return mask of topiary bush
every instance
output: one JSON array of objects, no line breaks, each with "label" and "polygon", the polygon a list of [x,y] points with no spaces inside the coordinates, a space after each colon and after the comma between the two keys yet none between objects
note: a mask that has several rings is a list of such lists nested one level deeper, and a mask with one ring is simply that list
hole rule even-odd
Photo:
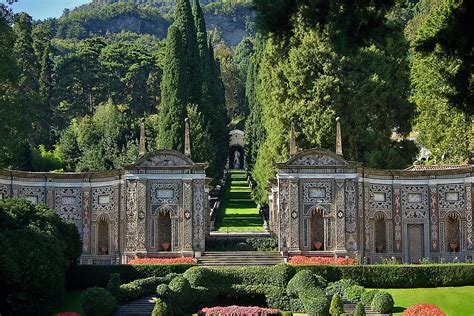
[{"label": "topiary bush", "polygon": [[354,315],[352,316],[364,316],[366,315],[365,310],[364,304],[362,302],[358,302],[355,307]]},{"label": "topiary bush", "polygon": [[309,270],[303,270],[296,273],[287,284],[286,290],[288,294],[293,297],[297,297],[300,291],[302,291],[308,288],[325,288],[327,283],[325,279],[320,276],[316,275]]},{"label": "topiary bush", "polygon": [[342,279],[337,281],[329,283],[325,290],[326,294],[331,296],[332,295],[339,294],[339,296],[343,297],[346,290],[346,289],[352,286],[357,284],[354,280],[350,279]]},{"label": "topiary bush", "polygon": [[168,308],[167,304],[164,302],[159,298],[157,299],[156,300],[155,305],[151,315],[154,316],[166,316],[171,315],[171,311]]},{"label": "topiary bush", "polygon": [[352,285],[345,290],[345,299],[346,297],[349,301],[357,303],[358,302],[361,300],[361,297],[364,293],[366,291],[364,287],[357,285]]},{"label": "topiary bush", "polygon": [[81,306],[83,311],[86,316],[106,316],[113,315],[115,311],[116,307],[116,300],[108,291],[103,288],[98,287],[94,287],[86,290],[81,294],[80,300]]},{"label": "topiary bush", "polygon": [[304,312],[310,315],[324,315],[328,314],[329,310],[329,303],[327,298],[325,294],[322,289],[316,288],[308,289],[300,293],[300,298],[304,308]]},{"label": "topiary bush", "polygon": [[118,292],[116,296],[118,302],[122,303],[126,302],[143,297],[144,296],[150,295],[155,293],[157,288],[161,284],[166,284],[171,282],[178,274],[171,273],[163,277],[152,277],[136,280],[126,284],[121,285]]},{"label": "topiary bush", "polygon": [[370,291],[365,291],[361,296],[361,300],[360,300],[364,305],[369,306],[370,306],[374,297],[379,291],[380,290],[368,290]]},{"label": "topiary bush", "polygon": [[375,295],[370,305],[373,310],[380,313],[390,313],[392,310],[394,305],[394,301],[390,293],[384,291],[380,291],[375,294]]},{"label": "topiary bush", "polygon": [[112,274],[106,288],[115,298],[119,297],[120,293],[120,274],[116,273]]},{"label": "topiary bush", "polygon": [[344,314],[344,310],[342,301],[340,296],[338,295],[340,294],[335,294],[332,298],[329,311],[332,316],[338,316],[342,314]]}]

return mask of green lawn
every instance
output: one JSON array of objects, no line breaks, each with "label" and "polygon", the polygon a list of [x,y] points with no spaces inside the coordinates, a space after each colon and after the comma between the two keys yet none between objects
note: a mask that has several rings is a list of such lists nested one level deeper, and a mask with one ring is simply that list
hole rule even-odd
[{"label": "green lawn", "polygon": [[83,291],[67,291],[66,290],[64,299],[61,305],[57,308],[55,310],[53,314],[54,315],[61,312],[77,312],[82,314],[83,312],[80,305],[80,296],[82,292]]},{"label": "green lawn", "polygon": [[223,201],[216,218],[215,226],[217,231],[263,231],[263,221],[258,211],[257,206],[251,197],[251,190],[247,184],[245,172],[241,170],[230,170],[228,176],[228,180],[226,184]]},{"label": "green lawn", "polygon": [[462,287],[451,287],[429,288],[403,289],[382,289],[392,294],[395,302],[395,311],[394,315],[401,315],[403,310],[408,307],[420,303],[428,303],[437,305],[447,316],[456,316],[460,315],[465,316],[474,316],[474,286],[464,286]]}]

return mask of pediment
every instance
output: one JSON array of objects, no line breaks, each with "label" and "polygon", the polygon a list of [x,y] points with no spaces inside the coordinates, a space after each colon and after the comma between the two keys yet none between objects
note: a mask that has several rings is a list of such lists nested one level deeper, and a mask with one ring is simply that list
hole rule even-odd
[{"label": "pediment", "polygon": [[348,163],[342,157],[332,152],[327,150],[317,149],[311,149],[299,153],[290,159],[286,164],[290,166],[328,166],[341,165],[345,165]]},{"label": "pediment", "polygon": [[194,165],[193,161],[189,158],[183,154],[177,151],[171,150],[160,150],[155,152],[149,153],[138,159],[133,165],[134,167],[139,168],[144,168],[167,167],[181,167],[186,166],[190,167]]}]

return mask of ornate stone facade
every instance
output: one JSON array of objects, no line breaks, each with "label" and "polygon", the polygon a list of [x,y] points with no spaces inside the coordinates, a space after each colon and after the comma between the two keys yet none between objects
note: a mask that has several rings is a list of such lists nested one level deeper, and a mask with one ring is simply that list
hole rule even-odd
[{"label": "ornate stone facade", "polygon": [[[103,264],[124,263],[138,256],[192,256],[198,251],[204,251],[207,232],[208,192],[205,182],[205,164],[194,163],[189,158],[178,152],[170,150],[162,150],[142,156],[136,163],[119,170],[97,173],[41,173],[0,171],[0,198],[14,197],[27,199],[33,203],[47,204],[65,219],[75,223],[83,240],[83,253],[80,259],[81,263],[90,264]],[[162,235],[170,236],[170,246],[165,250],[158,237]],[[167,219],[171,224],[165,223]]]},{"label": "ornate stone facade", "polygon": [[[425,170],[421,167],[404,170],[382,170],[366,169],[360,163],[347,162],[340,156],[326,150],[313,149],[298,153],[286,162],[276,164],[277,172],[276,180],[270,180],[270,218],[279,218],[278,226],[274,230],[279,239],[280,250],[293,254],[327,256],[351,256],[368,263],[380,261],[384,258],[395,258],[401,262],[416,262],[422,258],[428,258],[433,262],[458,260],[471,261],[474,253],[472,249],[472,215],[473,209],[472,184],[474,180],[474,166],[461,166],[453,167],[448,170],[432,168]],[[310,242],[315,233],[312,229],[324,230],[324,249],[317,249]],[[313,214],[323,214],[325,227],[321,228],[311,224]],[[453,250],[452,240],[459,240],[459,245]]]}]

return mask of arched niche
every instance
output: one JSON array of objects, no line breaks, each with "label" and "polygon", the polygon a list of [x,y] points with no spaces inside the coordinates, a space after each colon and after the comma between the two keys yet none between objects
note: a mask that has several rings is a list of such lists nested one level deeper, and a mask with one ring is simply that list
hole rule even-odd
[{"label": "arched niche", "polygon": [[459,252],[461,247],[461,224],[460,215],[456,212],[450,212],[446,214],[445,221],[445,232],[446,230],[445,236],[446,240],[445,245],[446,248],[445,251],[450,252]]},{"label": "arched niche", "polygon": [[156,243],[158,251],[172,251],[172,231],[171,212],[168,208],[163,208],[158,211],[156,225]]},{"label": "arched niche", "polygon": [[100,255],[106,255],[110,254],[110,222],[108,216],[104,215],[102,215],[97,218],[97,254]]},{"label": "arched niche", "polygon": [[324,209],[316,207],[311,210],[310,223],[310,249],[314,251],[324,251],[326,247],[325,240],[325,232]]},{"label": "arched niche", "polygon": [[384,213],[380,212],[379,212],[375,214],[374,219],[374,248],[376,253],[386,253],[387,251],[387,220]]}]

